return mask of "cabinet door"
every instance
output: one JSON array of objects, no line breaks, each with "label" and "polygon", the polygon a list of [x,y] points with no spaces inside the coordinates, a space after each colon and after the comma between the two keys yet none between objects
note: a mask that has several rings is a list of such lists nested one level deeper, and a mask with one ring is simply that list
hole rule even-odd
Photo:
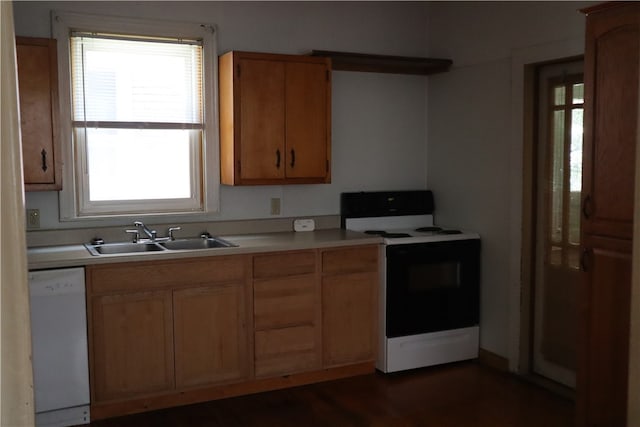
[{"label": "cabinet door", "polygon": [[376,332],[375,327],[376,293],[377,273],[356,273],[352,274],[323,277],[322,281],[323,361],[325,367],[374,360],[375,340]]},{"label": "cabinet door", "polygon": [[322,254],[322,312],[323,338],[323,359],[324,367],[369,361],[375,358],[377,330],[377,296],[380,278],[378,268],[379,246],[364,246],[325,250]]},{"label": "cabinet door", "polygon": [[640,7],[635,3],[621,7],[617,6],[607,10],[589,13],[587,21],[585,60],[585,125],[583,177],[583,233],[628,238],[632,235],[633,219],[635,152],[637,133],[640,36],[638,19]]},{"label": "cabinet door", "polygon": [[174,386],[174,377],[172,299],[170,291],[152,291],[117,295],[95,296],[91,298],[92,359],[93,403],[171,390]]},{"label": "cabinet door", "polygon": [[230,284],[175,291],[173,296],[174,300],[175,340],[175,361],[176,387],[181,388],[239,380],[248,377],[248,342],[245,307],[245,290],[243,284]]},{"label": "cabinet door", "polygon": [[330,98],[329,66],[324,63],[288,62],[286,66],[286,174],[287,178],[315,178],[324,179],[329,177],[330,129],[330,120],[329,116]]},{"label": "cabinet door", "polygon": [[267,179],[282,179],[285,175],[284,160],[285,152],[285,71],[283,62],[258,59],[241,58],[238,62],[240,75],[238,79],[240,91],[239,107],[240,111],[240,176],[242,180]]},{"label": "cabinet door", "polygon": [[26,190],[59,190],[61,187],[58,155],[57,151],[58,129],[57,117],[58,105],[56,40],[46,39],[16,37],[16,48],[18,76],[22,142],[24,169],[24,179],[26,186]]},{"label": "cabinet door", "polygon": [[220,139],[221,183],[232,185],[254,185],[305,184],[330,182],[330,110],[331,106],[330,59],[296,55],[287,55],[247,52],[229,52],[219,57]]},{"label": "cabinet door", "polygon": [[578,358],[576,401],[579,426],[594,426],[621,427],[626,425],[629,348],[629,336],[631,277],[632,266],[631,257],[631,240],[625,240],[593,237],[586,235],[583,242],[588,249],[583,285],[580,291],[580,315],[579,324],[583,325],[580,335]]}]

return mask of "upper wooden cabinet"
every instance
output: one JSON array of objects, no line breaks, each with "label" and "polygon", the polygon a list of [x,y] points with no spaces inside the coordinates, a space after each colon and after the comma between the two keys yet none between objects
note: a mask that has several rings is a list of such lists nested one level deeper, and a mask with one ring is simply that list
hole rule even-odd
[{"label": "upper wooden cabinet", "polygon": [[61,167],[58,131],[58,104],[56,40],[51,39],[16,37],[16,48],[19,88],[19,94],[25,190],[30,191],[61,190]]},{"label": "upper wooden cabinet", "polygon": [[639,59],[640,39],[638,5],[630,4],[624,7],[618,5],[606,10],[598,10],[588,13],[585,58],[585,123],[583,179],[583,231],[590,234],[622,238],[631,238],[633,223],[635,153],[637,135]]},{"label": "upper wooden cabinet", "polygon": [[229,52],[219,58],[221,180],[223,184],[238,185],[330,183],[330,131],[331,127],[330,110],[331,104],[330,59],[304,56],[237,52]]}]

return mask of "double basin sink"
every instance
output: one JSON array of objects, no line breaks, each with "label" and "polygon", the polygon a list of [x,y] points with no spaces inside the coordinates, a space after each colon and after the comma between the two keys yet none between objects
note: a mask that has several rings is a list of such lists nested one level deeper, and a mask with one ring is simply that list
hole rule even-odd
[{"label": "double basin sink", "polygon": [[153,242],[146,241],[144,242],[127,242],[88,244],[84,245],[91,254],[95,256],[105,255],[126,254],[169,251],[194,250],[231,247],[238,246],[217,237],[201,237],[199,238],[192,238],[168,240]]}]

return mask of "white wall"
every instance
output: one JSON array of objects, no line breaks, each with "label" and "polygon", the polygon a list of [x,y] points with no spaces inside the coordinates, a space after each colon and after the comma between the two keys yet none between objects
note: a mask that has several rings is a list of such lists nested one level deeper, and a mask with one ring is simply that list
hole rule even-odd
[{"label": "white wall", "polygon": [[[282,198],[281,216],[339,214],[339,193],[344,191],[407,189],[420,189],[426,187],[425,135],[426,77],[369,73],[333,72],[332,93],[332,183],[328,185],[237,187],[221,186],[221,213],[201,219],[210,220],[225,220],[269,217],[270,197]],[[303,54],[315,49],[385,54],[422,56],[426,50],[425,26],[426,3],[365,2],[40,2],[18,1],[14,5],[16,33],[25,36],[50,37],[50,10],[59,10],[136,17],[213,23],[218,27],[219,54],[231,50],[243,50],[295,54]],[[42,228],[60,228],[80,226],[84,224],[58,222],[57,192],[27,193],[27,208],[40,208]],[[124,221],[101,221],[100,225],[116,225]]]},{"label": "white wall", "polygon": [[560,58],[583,53],[585,17],[577,11],[587,3],[571,2],[434,2],[429,5],[427,25],[430,55],[453,58],[454,66],[451,72],[431,77],[428,84],[427,180],[437,202],[436,210],[439,223],[450,223],[478,231],[482,237],[481,347],[510,359],[510,368],[515,369],[518,361],[521,229],[522,217],[523,138],[522,133],[523,77],[525,64]]}]

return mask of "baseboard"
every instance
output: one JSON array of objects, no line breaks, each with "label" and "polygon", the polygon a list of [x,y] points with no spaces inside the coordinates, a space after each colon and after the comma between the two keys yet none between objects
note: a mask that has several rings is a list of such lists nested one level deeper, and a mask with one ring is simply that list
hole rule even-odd
[{"label": "baseboard", "polygon": [[269,378],[247,380],[239,383],[215,385],[198,389],[186,390],[177,390],[161,394],[101,403],[91,403],[91,421],[149,411],[173,407],[262,392],[345,378],[358,375],[373,374],[375,370],[374,361],[369,361],[356,364],[336,367],[301,373]]},{"label": "baseboard", "polygon": [[509,372],[509,363],[508,359],[483,348],[479,348],[478,360],[482,365],[504,372]]}]

